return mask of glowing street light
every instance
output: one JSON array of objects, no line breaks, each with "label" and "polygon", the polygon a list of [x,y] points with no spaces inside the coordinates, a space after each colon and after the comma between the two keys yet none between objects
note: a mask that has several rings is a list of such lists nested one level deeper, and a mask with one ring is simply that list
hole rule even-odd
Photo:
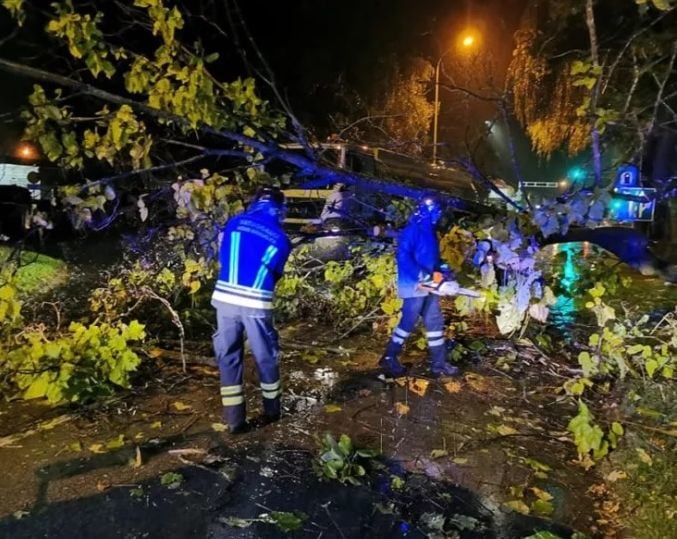
[{"label": "glowing street light", "polygon": [[469,34],[464,37],[463,37],[461,42],[462,46],[467,48],[472,47],[475,43],[475,37],[471,34]]},{"label": "glowing street light", "polygon": [[[438,133],[439,111],[440,106],[439,93],[440,73],[442,61],[445,57],[452,49],[449,49],[441,55],[437,61],[435,73],[435,92],[434,107],[433,130],[433,148],[432,163],[435,164],[437,156]],[[459,42],[461,47],[465,49],[470,49],[477,43],[477,39],[475,33],[467,32],[462,34]]]},{"label": "glowing street light", "polygon": [[34,160],[37,156],[37,152],[34,146],[28,143],[21,143],[17,148],[17,152],[18,156],[22,159],[29,160]]},{"label": "glowing street light", "polygon": [[576,182],[581,181],[585,179],[587,175],[585,169],[579,166],[574,166],[568,171],[567,175],[572,181]]}]

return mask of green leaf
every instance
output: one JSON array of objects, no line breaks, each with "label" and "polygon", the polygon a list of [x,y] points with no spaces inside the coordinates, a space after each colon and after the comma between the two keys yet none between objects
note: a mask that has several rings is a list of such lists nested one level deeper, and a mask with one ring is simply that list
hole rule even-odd
[{"label": "green leaf", "polygon": [[525,458],[524,461],[525,464],[532,468],[532,470],[537,471],[548,472],[552,470],[551,467],[535,459],[531,458]]},{"label": "green leaf", "polygon": [[523,539],[563,539],[562,537],[551,532],[547,531],[540,531]]},{"label": "green leaf", "polygon": [[592,357],[587,351],[579,352],[578,361],[582,368],[584,376],[588,378],[598,373],[598,361]]},{"label": "green leaf", "polygon": [[518,434],[518,431],[514,428],[510,426],[503,424],[502,424],[495,428],[497,433],[501,435],[502,436],[507,436],[511,435]]},{"label": "green leaf", "polygon": [[304,513],[297,511],[293,512],[271,512],[268,516],[270,522],[276,525],[279,529],[285,533],[289,533],[300,529],[303,527],[303,523],[307,520],[308,516]]},{"label": "green leaf", "polygon": [[628,347],[626,351],[628,355],[635,355],[641,353],[645,347],[641,344],[636,344],[629,347]]},{"label": "green leaf", "polygon": [[107,449],[117,449],[123,447],[125,443],[125,438],[123,434],[120,434],[119,436],[108,441],[105,445]]},{"label": "green leaf", "polygon": [[339,438],[338,446],[343,454],[346,456],[350,455],[353,449],[352,441],[347,435],[343,434]]},{"label": "green leaf", "polygon": [[132,320],[128,326],[126,335],[127,339],[135,341],[142,340],[145,338],[145,326],[136,320]]},{"label": "green leaf", "polygon": [[539,499],[534,501],[531,505],[531,510],[536,514],[542,516],[550,516],[554,511],[554,507],[552,503],[543,499]]},{"label": "green leaf", "polygon": [[405,480],[400,477],[395,475],[391,477],[391,481],[390,485],[392,490],[395,491],[400,491],[404,488],[405,484]]},{"label": "green leaf", "polygon": [[530,509],[528,505],[524,501],[520,500],[513,500],[505,503],[504,505],[512,510],[520,513],[526,515],[530,514]]},{"label": "green leaf", "polygon": [[593,88],[597,82],[597,77],[581,77],[583,78],[575,79],[572,83],[573,86],[583,86],[589,90]]},{"label": "green leaf", "polygon": [[33,381],[23,394],[23,398],[27,400],[45,397],[52,381],[52,375],[48,372],[43,372]]},{"label": "green leaf", "polygon": [[172,472],[168,472],[163,474],[160,481],[161,485],[165,486],[171,489],[175,489],[179,487],[185,478],[179,473]]},{"label": "green leaf", "polygon": [[652,379],[656,371],[659,367],[659,363],[654,359],[650,359],[645,362],[645,367],[648,377]]},{"label": "green leaf", "polygon": [[2,6],[9,11],[12,16],[16,19],[19,26],[22,26],[25,18],[25,14],[23,10],[23,4],[24,0],[2,0]]}]

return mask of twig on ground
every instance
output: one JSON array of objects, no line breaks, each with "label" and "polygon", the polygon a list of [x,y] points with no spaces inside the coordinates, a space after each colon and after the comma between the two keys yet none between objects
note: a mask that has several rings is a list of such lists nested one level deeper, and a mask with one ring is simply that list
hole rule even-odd
[{"label": "twig on ground", "polygon": [[206,450],[194,448],[184,448],[180,449],[173,449],[168,451],[168,454],[175,456],[194,455],[205,455],[209,453]]},{"label": "twig on ground", "polygon": [[342,539],[346,539],[345,535],[344,534],[332,516],[328,508],[328,507],[331,502],[327,502],[326,504],[322,504],[321,506],[325,511],[328,517],[338,532]]}]

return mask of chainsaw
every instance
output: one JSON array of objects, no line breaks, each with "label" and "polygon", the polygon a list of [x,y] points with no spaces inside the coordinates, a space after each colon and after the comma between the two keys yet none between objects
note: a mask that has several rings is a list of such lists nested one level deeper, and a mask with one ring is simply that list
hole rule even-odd
[{"label": "chainsaw", "polygon": [[441,296],[465,296],[473,298],[478,298],[482,296],[480,292],[470,289],[460,287],[457,281],[453,280],[443,280],[437,283],[432,280],[428,280],[418,284],[420,289]]}]

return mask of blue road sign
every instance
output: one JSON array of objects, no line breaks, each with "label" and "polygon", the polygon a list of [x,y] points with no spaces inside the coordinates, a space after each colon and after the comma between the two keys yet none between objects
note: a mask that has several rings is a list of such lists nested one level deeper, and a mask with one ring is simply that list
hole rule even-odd
[{"label": "blue road sign", "polygon": [[628,200],[621,198],[613,198],[609,205],[608,212],[608,218],[615,221],[627,221],[631,222],[644,221],[650,222],[654,220],[656,190],[653,188],[631,187],[615,187],[614,193],[636,197],[641,197],[643,200]]}]

